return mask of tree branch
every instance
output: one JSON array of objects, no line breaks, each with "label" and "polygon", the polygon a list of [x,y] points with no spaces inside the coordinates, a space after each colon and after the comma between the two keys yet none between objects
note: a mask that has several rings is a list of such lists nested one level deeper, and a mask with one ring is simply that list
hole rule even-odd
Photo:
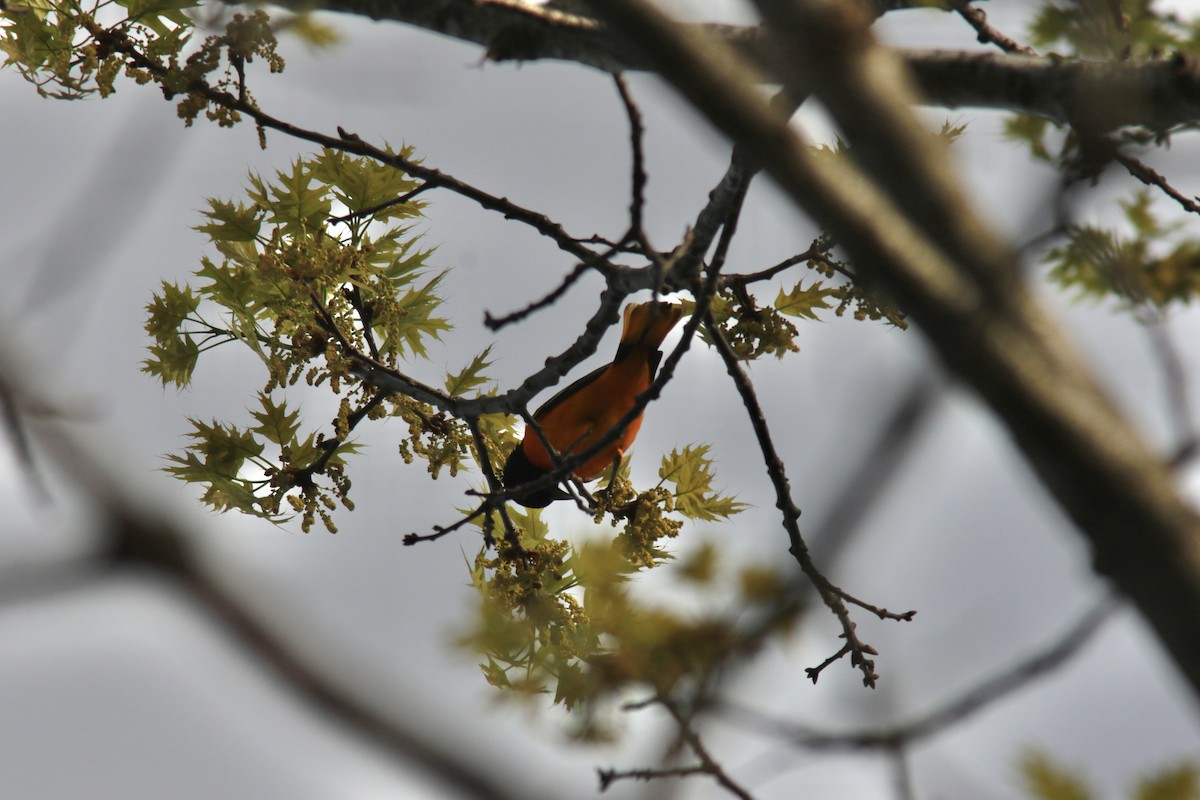
[{"label": "tree branch", "polygon": [[[1092,62],[1004,53],[911,49],[897,52],[917,80],[924,103],[945,108],[987,108],[1027,113],[1098,132],[1131,125],[1163,130],[1200,119],[1200,60],[1182,55],[1145,62]],[[403,23],[483,46],[487,58],[496,61],[568,60],[608,72],[657,70],[655,58],[597,20],[515,0],[320,0],[281,0],[280,5],[295,11],[319,9]],[[707,24],[682,25],[689,37],[703,38],[736,54],[756,71],[758,81],[767,75],[797,77],[780,65],[778,47],[760,27]],[[1006,47],[1009,40],[991,39]]]},{"label": "tree branch", "polygon": [[841,625],[846,645],[838,654],[818,667],[807,670],[814,683],[821,671],[831,663],[845,655],[850,655],[852,665],[861,670],[865,686],[874,687],[878,677],[874,670],[874,661],[867,656],[875,654],[874,649],[857,637],[855,625],[844,602],[845,594],[828,580],[816,566],[800,531],[798,522],[801,512],[792,499],[790,486],[783,463],[776,450],[767,425],[766,419],[749,379],[718,326],[706,310],[704,321],[710,337],[738,391],[750,420],[775,491],[776,501],[790,545],[789,551],[795,559],[806,577],[812,582],[823,602],[833,613]]},{"label": "tree branch", "polygon": [[[596,0],[596,4],[654,59],[659,72],[732,139],[755,152],[786,193],[832,233],[866,275],[881,282],[920,326],[947,367],[975,389],[1004,422],[1035,471],[1091,544],[1097,570],[1132,598],[1196,691],[1200,692],[1200,518],[1178,493],[1170,469],[1152,453],[1098,385],[1081,359],[1024,286],[987,273],[998,259],[988,237],[975,248],[956,246],[957,264],[867,176],[842,160],[816,158],[782,117],[767,107],[753,82],[754,72],[727,50],[698,39],[640,0]],[[863,74],[857,58],[874,58],[874,44],[867,34],[820,13],[838,14],[846,6],[826,7],[803,1],[778,7],[801,15],[788,29],[824,41],[821,52],[837,62],[808,75],[820,98],[838,116],[836,95],[843,91],[865,104],[854,112],[881,120],[895,117],[888,105],[904,101],[861,86],[846,87],[846,76]],[[944,198],[925,194],[938,191],[938,182],[924,180],[902,208],[951,208]],[[1016,259],[1004,247],[1001,260],[1014,275],[1020,272]]]},{"label": "tree branch", "polygon": [[838,750],[842,751],[894,749],[934,737],[963,722],[1006,696],[1059,669],[1083,649],[1121,606],[1114,597],[1107,597],[1090,609],[1050,646],[983,681],[959,697],[909,722],[882,728],[843,733],[819,733],[808,727],[777,720],[755,712],[728,705],[721,707],[731,718],[786,738],[795,746],[815,750]]}]

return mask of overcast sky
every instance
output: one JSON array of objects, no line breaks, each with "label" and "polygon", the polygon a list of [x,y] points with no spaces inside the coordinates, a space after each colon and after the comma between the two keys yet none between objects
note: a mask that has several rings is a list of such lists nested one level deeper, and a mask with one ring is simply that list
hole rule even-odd
[{"label": "overcast sky", "polygon": [[[419,547],[403,548],[402,535],[453,521],[469,479],[429,481],[422,466],[405,467],[394,451],[402,425],[363,431],[366,453],[352,464],[357,512],[338,515],[338,535],[201,512],[193,491],[158,472],[162,453],[181,447],[189,416],[238,420],[262,383],[259,362],[228,347],[204,357],[190,392],[165,391],[138,370],[145,353],[144,307],[162,280],[185,282],[206,248],[194,227],[207,197],[237,197],[248,171],[278,169],[310,148],[275,133],[262,153],[252,128],[183,127],[157,91],[124,84],[111,100],[43,102],[16,74],[0,72],[0,137],[5,155],[0,226],[5,242],[0,313],[6,357],[16,358],[113,469],[180,517],[211,556],[214,569],[313,659],[399,717],[422,720],[432,734],[497,772],[510,773],[550,797],[592,797],[596,766],[648,767],[670,731],[651,711],[629,717],[623,743],[599,750],[567,744],[563,712],[498,703],[472,659],[451,644],[468,623],[472,596],[464,564],[479,545],[470,532]],[[39,457],[53,496],[41,501],[5,441],[0,458],[0,787],[6,796],[37,798],[420,798],[440,796],[418,771],[393,762],[328,726],[280,689],[170,586],[140,574],[45,586],[42,569],[85,552],[93,534],[90,511]],[[1091,577],[1087,553],[988,414],[958,388],[943,390],[916,453],[879,499],[832,577],[854,594],[890,608],[920,610],[911,625],[859,622],[865,638],[879,648],[880,689],[867,691],[850,668],[831,668],[814,688],[802,672],[838,648],[831,619],[816,611],[794,641],[771,649],[732,688],[739,699],[792,720],[833,728],[908,719],[1053,641],[1104,591]],[[318,55],[287,39],[288,71],[252,86],[263,107],[277,117],[329,132],[339,125],[373,142],[410,143],[429,165],[551,216],[576,233],[618,234],[626,224],[628,156],[625,118],[608,77],[563,64],[483,65],[478,49],[393,25],[335,19],[345,43]],[[921,797],[1020,798],[1015,762],[1036,746],[1114,790],[1198,749],[1194,702],[1137,618],[1125,611],[1066,669],[915,751],[914,776]],[[816,529],[888,410],[912,379],[937,380],[920,333],[830,317],[801,325],[800,353],[752,366],[809,533]],[[510,387],[573,336],[594,305],[597,283],[583,284],[551,310],[495,336],[482,326],[483,313],[519,309],[573,266],[546,240],[448,193],[432,192],[423,229],[438,268],[448,268],[446,312],[458,326],[412,371],[434,383],[495,341],[495,378]],[[675,551],[716,540],[748,563],[786,560],[787,542],[744,414],[716,356],[696,347],[648,415],[634,453],[634,476],[654,476],[659,453],[696,441],[712,442],[720,485],[755,507],[726,525],[687,526]],[[632,84],[647,120],[650,236],[662,247],[677,241],[724,170],[728,154],[720,139],[654,80],[635,76]],[[888,772],[873,758],[806,754],[735,727],[715,726],[710,745],[723,763],[760,797],[883,797]],[[955,149],[966,181],[992,223],[1019,242],[1044,229],[1054,178],[1000,138],[998,117],[982,112],[929,113],[971,125]],[[1162,382],[1144,332],[1111,308],[1050,296],[1083,349],[1150,436],[1167,443]],[[807,247],[815,229],[761,180],[752,191],[729,269],[753,272]],[[976,47],[968,27],[947,14],[913,10],[883,24],[888,39],[919,46]],[[548,513],[557,534],[585,535],[578,516],[557,508]],[[1019,34],[1019,4],[994,0],[995,23]],[[304,417],[315,427],[334,413],[330,399],[314,395]],[[1180,342],[1194,341],[1200,325],[1192,313],[1172,323]],[[684,797],[721,797],[719,789],[699,781],[675,786]],[[1188,151],[1180,146],[1160,163],[1179,168]],[[628,785],[611,796],[643,796],[645,787]],[[595,361],[612,357],[611,335]],[[1200,366],[1188,352],[1192,384]]]}]

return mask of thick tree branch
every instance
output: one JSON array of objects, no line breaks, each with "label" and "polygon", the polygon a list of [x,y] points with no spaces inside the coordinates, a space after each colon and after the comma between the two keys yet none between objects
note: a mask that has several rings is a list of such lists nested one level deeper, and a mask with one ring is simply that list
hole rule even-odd
[{"label": "thick tree branch", "polygon": [[[653,58],[659,71],[717,126],[754,153],[785,191],[839,240],[863,271],[881,282],[921,327],[948,368],[976,390],[1004,422],[1036,472],[1091,544],[1097,571],[1114,582],[1138,607],[1194,688],[1200,694],[1200,524],[1200,518],[1178,493],[1171,471],[1148,448],[1100,388],[1076,352],[1030,294],[1019,283],[984,277],[996,260],[983,241],[977,249],[954,247],[965,263],[956,263],[866,175],[842,160],[815,157],[783,119],[762,101],[749,70],[735,55],[675,25],[641,0],[597,0],[597,5]],[[880,95],[890,87],[846,87],[843,76],[863,74],[855,60],[874,58],[872,40],[842,20],[825,16],[846,9],[799,1],[791,6],[794,24],[827,43],[821,50],[847,67],[816,70],[809,77],[818,95],[837,116],[835,94],[845,91],[865,104],[855,112],[882,120],[892,118],[894,98]],[[947,208],[944,197],[924,195],[938,191],[938,181],[920,181],[903,207]],[[1012,273],[1019,272],[1015,258],[1006,254]],[[790,13],[782,2],[776,10],[782,17]]]},{"label": "thick tree branch", "polygon": [[[988,108],[1028,113],[1099,132],[1132,124],[1162,131],[1200,119],[1200,61],[1182,55],[1146,62],[1089,62],[1014,54],[972,51],[906,50],[898,52],[917,80],[923,103],[946,108]],[[514,0],[319,0],[283,0],[278,5],[295,10],[321,9],[399,22],[483,46],[487,58],[498,61],[568,60],[609,72],[656,70],[655,59],[597,20]],[[779,48],[762,28],[712,24],[683,25],[689,36],[702,37],[734,52],[755,69],[758,81],[766,75],[797,77],[780,64]]]}]

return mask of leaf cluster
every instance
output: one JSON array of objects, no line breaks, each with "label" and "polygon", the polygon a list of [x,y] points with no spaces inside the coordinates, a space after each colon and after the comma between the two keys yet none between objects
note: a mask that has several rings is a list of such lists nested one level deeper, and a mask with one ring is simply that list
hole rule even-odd
[{"label": "leaf cluster", "polygon": [[[1035,800],[1091,800],[1100,796],[1093,791],[1084,778],[1055,762],[1042,752],[1031,752],[1021,760],[1019,767],[1022,779],[1029,796]],[[1200,773],[1193,764],[1183,763],[1142,778],[1133,788],[1129,796],[1130,800],[1200,800]]]},{"label": "leaf cluster", "polygon": [[[253,108],[254,101],[246,82],[246,68],[257,60],[265,63],[271,73],[282,72],[285,63],[277,48],[276,23],[261,9],[249,14],[235,13],[228,19],[222,32],[205,37],[197,46],[193,41],[195,22],[188,12],[198,6],[198,0],[101,0],[89,3],[76,0],[18,0],[5,4],[0,21],[0,52],[6,57],[3,65],[17,70],[44,96],[70,100],[91,96],[107,97],[116,90],[116,79],[122,74],[139,84],[158,83],[168,99],[178,96],[177,113],[189,126],[201,112],[222,126],[232,126],[242,118],[229,103],[213,103],[214,93],[223,94]],[[316,46],[331,42],[332,34],[302,14],[285,21],[286,26]]]},{"label": "leaf cluster", "polygon": [[1185,237],[1170,238],[1173,228],[1162,223],[1153,212],[1149,191],[1139,191],[1132,200],[1119,202],[1133,236],[1121,236],[1112,230],[1089,225],[1075,225],[1068,228],[1065,243],[1050,250],[1046,256],[1051,279],[1063,288],[1074,290],[1084,296],[1117,298],[1132,307],[1148,304],[1160,308],[1174,302],[1187,303],[1200,295],[1200,239]]},{"label": "leaf cluster", "polygon": [[0,22],[0,51],[6,56],[3,66],[15,69],[32,84],[43,97],[77,99],[93,94],[107,96],[113,92],[115,78],[124,69],[130,77],[143,84],[150,79],[144,68],[130,63],[112,47],[115,41],[128,42],[155,63],[173,64],[191,37],[193,23],[187,11],[198,4],[193,0],[102,0],[90,3],[73,0],[15,0],[6,4]]},{"label": "leaf cluster", "polygon": [[[883,321],[902,329],[908,327],[904,315],[880,293],[859,280],[849,265],[833,256],[835,244],[831,238],[823,235],[814,241],[808,250],[763,273],[730,276],[710,301],[710,312],[716,324],[739,359],[750,362],[768,354],[782,359],[787,353],[800,350],[795,341],[799,330],[789,318],[816,321],[821,319],[819,312],[830,310],[840,318],[850,310],[857,321]],[[750,289],[751,282],[801,262],[820,277],[806,284],[803,278],[789,288],[780,288],[773,303],[762,307]],[[711,346],[711,337],[706,326],[699,329],[700,338]],[[694,305],[685,301],[689,314]]]},{"label": "leaf cluster", "polygon": [[1030,26],[1030,39],[1037,48],[1059,47],[1067,55],[1089,58],[1157,58],[1163,51],[1182,50],[1195,50],[1200,43],[1200,20],[1182,18],[1176,13],[1155,10],[1153,0],[1060,0],[1043,5]]},{"label": "leaf cluster", "polygon": [[[598,493],[597,521],[623,528],[616,537],[574,545],[551,538],[539,510],[508,511],[520,534],[521,551],[506,541],[493,553],[481,551],[472,564],[472,584],[479,594],[479,611],[474,628],[461,640],[463,645],[485,656],[481,667],[489,684],[527,696],[550,695],[569,710],[584,709],[579,734],[598,737],[606,731],[597,712],[622,692],[637,687],[668,695],[681,681],[702,679],[731,659],[752,649],[767,631],[748,631],[734,618],[718,614],[690,615],[649,607],[635,597],[630,580],[639,573],[663,565],[671,559],[661,542],[677,535],[685,518],[700,521],[725,520],[745,507],[712,489],[712,463],[705,445],[676,449],[661,461],[659,486],[638,494],[622,476]],[[717,576],[711,549],[702,549],[710,558],[698,557],[680,573],[696,587],[711,588]],[[773,591],[754,591],[752,603],[777,605],[787,590],[782,579],[776,578]],[[762,589],[763,581],[747,580],[742,583]]]},{"label": "leaf cluster", "polygon": [[[169,456],[173,475],[205,486],[204,502],[218,510],[233,508],[277,521],[300,512],[306,531],[318,517],[333,531],[330,513],[337,504],[350,505],[343,458],[356,449],[348,439],[351,429],[365,418],[398,416],[410,423],[406,453],[427,459],[434,474],[445,465],[456,471],[470,440],[460,424],[452,424],[426,406],[406,397],[379,398],[361,385],[342,390],[351,369],[350,351],[368,352],[381,363],[395,367],[401,358],[425,355],[426,342],[449,327],[436,313],[441,274],[426,275],[427,249],[422,249],[410,222],[420,216],[421,204],[415,200],[397,201],[415,191],[419,184],[394,168],[327,150],[314,157],[299,159],[270,179],[252,173],[244,201],[209,200],[199,231],[208,237],[219,258],[202,257],[193,285],[164,284],[147,307],[146,331],[155,339],[143,369],[167,385],[188,386],[201,354],[225,344],[239,344],[262,360],[266,373],[252,427],[192,421],[191,442],[183,453]],[[338,413],[327,432],[301,434],[298,414],[272,396],[302,381],[312,387],[327,386],[339,399]],[[348,210],[346,216],[330,219],[334,210]]]}]

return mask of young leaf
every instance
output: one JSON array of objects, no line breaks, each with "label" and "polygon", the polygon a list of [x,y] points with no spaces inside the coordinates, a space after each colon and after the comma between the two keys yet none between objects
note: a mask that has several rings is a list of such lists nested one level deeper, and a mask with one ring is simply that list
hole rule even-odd
[{"label": "young leaf", "polygon": [[1050,124],[1048,120],[1044,118],[1026,114],[1014,114],[1006,119],[1004,123],[1004,135],[1009,138],[1025,144],[1034,158],[1048,163],[1054,161],[1045,142],[1046,133]]},{"label": "young leaf", "polygon": [[675,484],[675,507],[678,512],[692,519],[711,521],[730,517],[747,507],[729,496],[721,495],[712,488],[712,460],[706,457],[710,445],[684,446],[682,452],[673,449],[671,453],[663,458],[659,472],[661,479]]},{"label": "young leaf", "polygon": [[260,212],[257,208],[238,203],[226,202],[211,197],[208,201],[210,209],[202,213],[211,221],[194,229],[206,234],[214,241],[246,242],[256,240],[261,226]]},{"label": "young leaf", "polygon": [[143,362],[142,371],[159,378],[164,385],[173,384],[179,387],[187,386],[195,368],[199,354],[199,347],[190,335],[186,335],[162,339],[159,343],[148,346],[150,357]]},{"label": "young leaf", "polygon": [[342,42],[342,37],[337,28],[318,19],[314,13],[305,11],[298,14],[287,22],[286,31],[296,36],[306,43],[312,50],[327,49]]},{"label": "young leaf", "polygon": [[279,445],[292,444],[299,426],[299,411],[287,413],[286,400],[276,405],[267,394],[260,393],[259,397],[262,411],[251,411],[252,416],[260,423],[250,430],[261,435],[269,441]]},{"label": "young leaf", "polygon": [[821,281],[816,281],[806,288],[802,288],[802,282],[797,284],[790,292],[785,292],[781,289],[774,303],[775,308],[779,311],[790,316],[818,320],[816,310],[832,308],[826,298],[837,295],[837,289],[825,288]]},{"label": "young leaf", "polygon": [[398,302],[400,313],[394,315],[386,326],[387,337],[380,349],[402,352],[406,349],[419,358],[425,358],[427,353],[424,342],[426,336],[440,341],[440,333],[451,328],[449,322],[443,318],[433,316],[433,312],[442,302],[435,292],[446,272],[442,272],[435,276],[422,287],[409,290]]},{"label": "young leaf", "polygon": [[231,425],[227,426],[215,421],[210,425],[193,418],[188,418],[194,430],[187,435],[194,440],[187,448],[203,455],[205,463],[224,475],[232,477],[238,473],[245,459],[257,457],[263,452],[264,446],[248,431],[244,432]]},{"label": "young leaf", "polygon": [[277,181],[263,191],[260,178],[258,186],[261,195],[266,195],[260,203],[268,209],[268,222],[279,225],[286,235],[302,236],[309,232],[323,230],[333,204],[323,185],[315,181],[311,170],[301,158],[293,162],[291,172],[277,171]]},{"label": "young leaf", "polygon": [[488,382],[488,378],[483,373],[485,369],[493,364],[488,358],[492,349],[491,344],[480,353],[461,371],[457,374],[447,374],[445,385],[447,390],[451,395],[459,396]]},{"label": "young leaf", "polygon": [[[353,157],[327,148],[315,159],[312,174],[314,178],[330,186],[333,195],[353,212],[358,212],[384,205],[417,188],[419,184],[402,171],[392,166],[369,159]],[[419,212],[419,203],[398,203],[379,210],[371,215],[375,220],[416,216]],[[403,155],[408,156],[411,151],[406,148]]]},{"label": "young leaf", "polygon": [[206,297],[231,311],[240,310],[248,312],[255,306],[252,275],[228,262],[224,262],[219,266],[207,257],[203,257],[201,261],[202,267],[196,271],[196,277],[209,280],[210,284],[200,287],[199,291]]}]

